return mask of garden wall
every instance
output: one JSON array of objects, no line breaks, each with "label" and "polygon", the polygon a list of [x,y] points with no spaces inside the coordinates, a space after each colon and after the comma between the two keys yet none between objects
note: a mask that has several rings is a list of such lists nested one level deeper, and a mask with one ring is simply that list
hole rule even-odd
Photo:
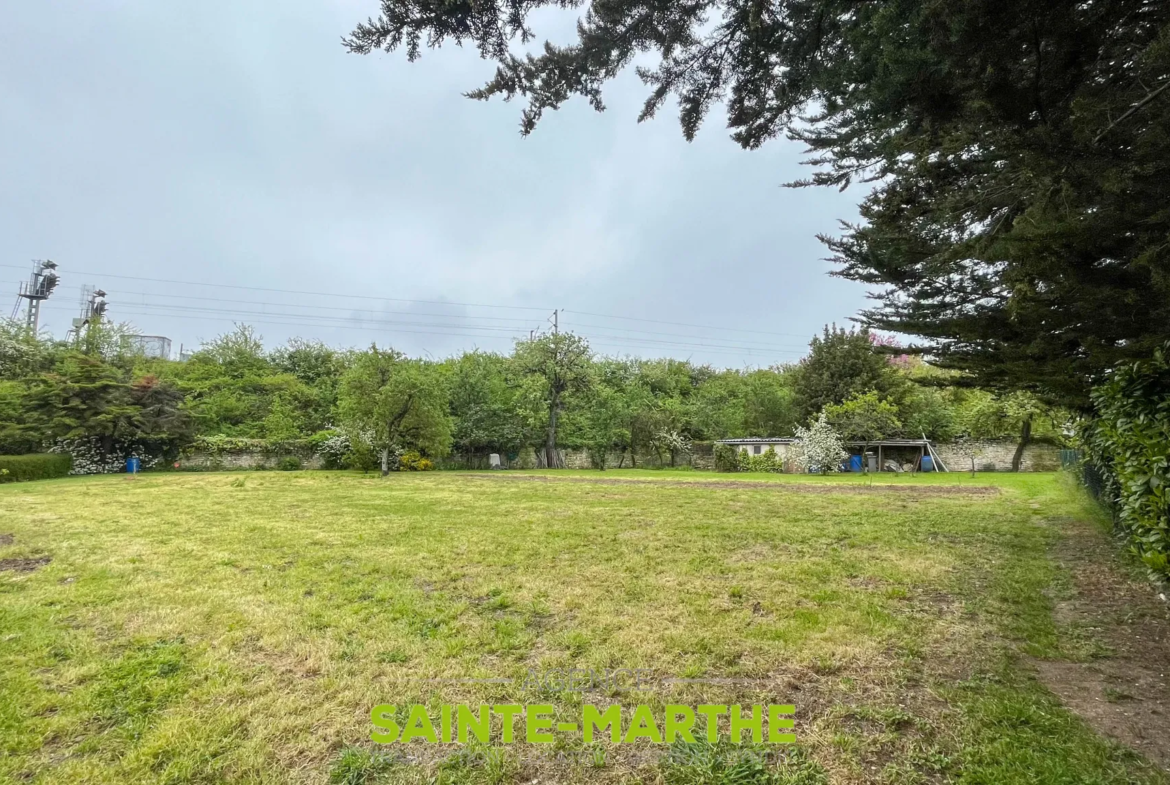
[{"label": "garden wall", "polygon": [[185,455],[179,459],[179,468],[189,470],[221,471],[228,470],[255,470],[276,469],[280,467],[281,461],[291,458],[299,460],[305,469],[323,469],[323,461],[319,456],[296,454],[273,454],[256,451],[221,453],[212,453],[196,451]]},{"label": "garden wall", "polygon": [[[973,458],[976,471],[1011,471],[1013,458],[1018,444],[1013,441],[967,441],[961,442],[934,444],[935,451],[950,471],[970,471]],[[1058,446],[1046,443],[1032,443],[1025,448],[1021,462],[1021,471],[1057,471],[1061,466]]]},{"label": "garden wall", "polygon": [[[195,450],[180,458],[180,468],[191,470],[258,470],[279,468],[281,461],[290,458],[299,459],[305,469],[323,469],[323,460],[318,456],[299,451],[272,453],[259,450],[241,450],[212,452]],[[951,471],[970,471],[972,456],[977,471],[1010,471],[1017,443],[1010,441],[973,441],[935,445],[935,450]],[[1059,448],[1046,443],[1032,443],[1025,450],[1021,465],[1021,471],[1054,471],[1060,469]],[[630,453],[610,452],[607,457],[606,468],[662,468],[671,466],[668,455],[638,454],[632,464]],[[695,443],[690,454],[676,455],[675,467],[691,467],[698,470],[715,470],[712,445],[708,443]],[[543,453],[530,448],[522,451],[509,461],[508,455],[500,455],[505,469],[544,468]],[[488,455],[467,456],[456,455],[440,460],[440,469],[488,469]],[[564,449],[560,451],[565,467],[571,469],[595,469],[589,450],[581,449]]]}]

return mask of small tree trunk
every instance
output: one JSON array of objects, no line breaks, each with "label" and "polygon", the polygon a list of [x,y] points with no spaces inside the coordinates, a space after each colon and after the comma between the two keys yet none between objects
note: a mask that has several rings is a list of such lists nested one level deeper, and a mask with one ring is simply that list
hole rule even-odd
[{"label": "small tree trunk", "polygon": [[1024,452],[1031,439],[1032,417],[1028,416],[1023,422],[1021,430],[1020,440],[1012,460],[1012,472],[1019,472]]},{"label": "small tree trunk", "polygon": [[387,476],[389,472],[389,448],[387,447],[382,449],[381,460],[381,473],[383,477]]},{"label": "small tree trunk", "polygon": [[559,409],[559,396],[554,396],[551,402],[550,407],[549,423],[546,435],[545,453],[546,461],[547,468],[563,468],[556,446],[556,434]]}]

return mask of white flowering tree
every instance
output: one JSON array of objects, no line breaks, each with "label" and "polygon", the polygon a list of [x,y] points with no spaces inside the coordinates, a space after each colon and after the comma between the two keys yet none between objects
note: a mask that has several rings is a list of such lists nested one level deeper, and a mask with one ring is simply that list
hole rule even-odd
[{"label": "white flowering tree", "polygon": [[654,449],[660,453],[667,452],[670,457],[670,466],[676,466],[677,458],[680,454],[690,454],[692,449],[692,443],[686,435],[672,429],[663,429],[654,435],[651,442]]},{"label": "white flowering tree", "polygon": [[813,469],[822,473],[835,472],[841,470],[842,463],[848,458],[848,453],[845,449],[841,437],[829,423],[826,415],[823,411],[814,423],[807,428],[797,427],[794,432],[797,439],[796,451],[801,468],[805,470]]}]

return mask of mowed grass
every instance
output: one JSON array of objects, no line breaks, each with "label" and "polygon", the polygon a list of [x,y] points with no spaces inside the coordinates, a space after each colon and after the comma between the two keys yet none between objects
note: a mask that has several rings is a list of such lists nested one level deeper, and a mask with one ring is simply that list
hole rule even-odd
[{"label": "mowed grass", "polygon": [[[329,472],[180,474],[79,478],[0,487],[0,559],[52,558],[37,570],[0,572],[0,781],[49,783],[182,782],[591,782],[738,783],[915,782],[1028,783],[1166,782],[1161,773],[1133,754],[1099,738],[1034,681],[1029,659],[1088,657],[1084,640],[1067,638],[1052,620],[1053,600],[1068,584],[1048,556],[1063,520],[1090,514],[1075,491],[1057,475],[947,475],[864,478],[744,477],[687,472],[610,471],[486,476],[468,473],[373,476]],[[450,703],[550,703],[561,720],[579,720],[581,703],[648,705],[787,703],[796,705],[798,743],[779,757],[749,758],[730,745],[676,745],[667,751],[647,744],[583,746],[579,734],[559,734],[553,748],[498,744],[471,750],[418,743],[380,747],[369,740],[371,706]],[[590,693],[521,685],[526,673],[565,669],[644,669],[659,679],[714,679]]]}]

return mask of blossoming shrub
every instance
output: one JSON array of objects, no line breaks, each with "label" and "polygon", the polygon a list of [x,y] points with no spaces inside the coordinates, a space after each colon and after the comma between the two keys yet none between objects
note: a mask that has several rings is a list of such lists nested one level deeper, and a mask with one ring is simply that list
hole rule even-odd
[{"label": "blossoming shrub", "polygon": [[162,459],[156,446],[136,440],[115,440],[104,447],[101,437],[66,439],[59,440],[49,447],[49,452],[71,456],[72,460],[72,467],[68,474],[77,475],[87,475],[125,472],[127,459],[133,456],[140,458],[140,470],[150,469],[158,465]]},{"label": "blossoming shrub", "polygon": [[350,457],[352,452],[351,438],[345,432],[333,430],[335,431],[323,431],[311,438],[316,454],[322,459],[323,467],[327,469],[336,469],[347,468],[347,461]]},{"label": "blossoming shrub", "polygon": [[826,414],[822,411],[817,420],[807,428],[799,427],[795,428],[797,458],[795,462],[801,470],[825,473],[840,471],[844,461],[848,459],[848,453],[845,449],[841,437],[828,422]]}]

